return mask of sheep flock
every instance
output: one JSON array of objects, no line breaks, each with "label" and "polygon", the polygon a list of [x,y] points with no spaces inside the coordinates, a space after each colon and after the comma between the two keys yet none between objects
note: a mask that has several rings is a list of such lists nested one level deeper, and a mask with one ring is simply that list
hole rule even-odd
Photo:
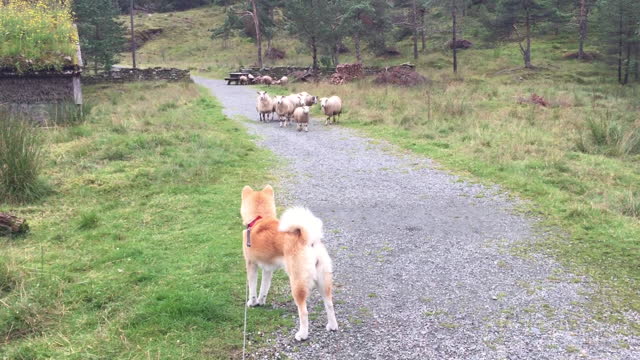
[{"label": "sheep flock", "polygon": [[[337,96],[326,97],[318,99],[318,97],[305,92],[283,96],[279,95],[272,98],[264,91],[258,91],[258,96],[256,100],[256,110],[258,113],[260,122],[267,122],[275,119],[277,114],[280,127],[286,127],[291,123],[295,122],[298,131],[308,131],[310,115],[310,110],[313,105],[319,104],[324,114],[327,118],[324,124],[336,123],[336,116],[339,117],[342,111],[342,100]],[[278,81],[281,83],[286,77]]]}]

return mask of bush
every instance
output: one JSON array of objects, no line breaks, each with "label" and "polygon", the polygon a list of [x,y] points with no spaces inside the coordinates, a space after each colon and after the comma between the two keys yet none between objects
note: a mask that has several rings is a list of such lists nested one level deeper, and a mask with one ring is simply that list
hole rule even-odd
[{"label": "bush", "polygon": [[26,202],[38,199],[45,194],[46,188],[39,178],[39,174],[42,161],[42,149],[37,130],[29,123],[22,119],[0,114],[0,201],[15,202]]}]

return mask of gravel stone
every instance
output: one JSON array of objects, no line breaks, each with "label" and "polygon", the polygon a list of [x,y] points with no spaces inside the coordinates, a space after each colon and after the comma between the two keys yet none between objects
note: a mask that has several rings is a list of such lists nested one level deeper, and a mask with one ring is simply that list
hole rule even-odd
[{"label": "gravel stone", "polygon": [[[623,325],[598,322],[587,303],[596,286],[587,278],[576,276],[545,255],[527,252],[527,256],[515,256],[513,250],[536,240],[536,219],[516,210],[521,203],[498,188],[469,183],[442,170],[432,160],[405,152],[390,144],[364,137],[356,131],[334,126],[325,126],[313,119],[308,133],[297,133],[294,128],[279,128],[277,123],[258,123],[255,108],[256,89],[243,86],[226,86],[223,81],[193,77],[196,82],[209,88],[222,103],[228,117],[245,117],[250,120],[242,122],[260,145],[287,161],[283,171],[290,174],[275,187],[279,205],[305,205],[325,222],[325,243],[334,262],[335,305],[340,331],[332,333],[325,331],[326,318],[320,298],[315,292],[310,301],[310,336],[308,341],[298,344],[294,339],[295,328],[274,334],[274,341],[251,356],[262,359],[284,358],[299,359],[640,359],[640,337]],[[292,302],[285,307],[288,317],[297,321],[295,306]],[[626,313],[630,321],[640,323],[638,313]]]}]

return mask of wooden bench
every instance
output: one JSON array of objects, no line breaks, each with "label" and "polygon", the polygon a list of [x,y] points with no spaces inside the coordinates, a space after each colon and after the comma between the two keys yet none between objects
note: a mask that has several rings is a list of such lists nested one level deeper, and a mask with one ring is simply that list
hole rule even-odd
[{"label": "wooden bench", "polygon": [[240,85],[240,77],[243,76],[248,76],[249,74],[250,73],[240,72],[236,72],[232,73],[229,73],[229,77],[223,79],[227,81],[227,85],[231,85],[232,82],[236,84],[234,85]]}]

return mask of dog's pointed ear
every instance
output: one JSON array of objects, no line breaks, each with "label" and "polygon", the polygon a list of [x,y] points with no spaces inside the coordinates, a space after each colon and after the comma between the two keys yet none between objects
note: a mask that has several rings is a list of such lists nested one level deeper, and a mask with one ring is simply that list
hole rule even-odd
[{"label": "dog's pointed ear", "polygon": [[274,193],[274,190],[271,185],[266,185],[262,191],[263,192],[267,193],[271,195],[275,194]]},{"label": "dog's pointed ear", "polygon": [[250,186],[246,185],[242,190],[242,199],[246,198],[253,190]]}]

